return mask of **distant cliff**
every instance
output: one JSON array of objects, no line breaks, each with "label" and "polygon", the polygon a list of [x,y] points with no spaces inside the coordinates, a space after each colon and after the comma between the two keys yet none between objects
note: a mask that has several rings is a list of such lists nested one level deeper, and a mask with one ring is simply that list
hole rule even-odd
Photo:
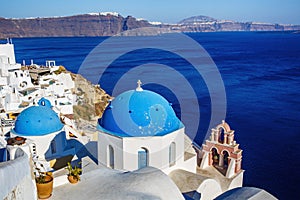
[{"label": "distant cliff", "polygon": [[227,20],[218,20],[210,17],[204,16],[194,16],[196,17],[191,17],[183,20],[178,23],[178,24],[172,27],[175,29],[184,32],[206,32],[229,31],[299,31],[300,29],[300,25],[296,25],[274,24],[270,23],[250,22],[238,22]]},{"label": "distant cliff", "polygon": [[150,28],[149,29],[144,29],[144,33],[137,32],[132,32],[133,35],[151,35],[174,32],[206,32],[229,31],[300,31],[300,25],[291,25],[249,22],[238,22],[226,20],[219,20],[205,16],[197,16],[185,19],[175,24],[151,23],[145,20],[139,20],[131,16],[123,17],[120,15],[113,13],[106,13],[105,14],[97,13],[93,14],[89,14],[61,17],[38,18],[12,19],[0,18],[0,38],[34,37],[62,37],[85,36],[109,36],[117,34],[127,30],[149,27],[158,27],[162,29],[158,30]]},{"label": "distant cliff", "polygon": [[73,36],[109,36],[114,35],[123,31],[137,28],[142,27],[153,26],[144,20],[138,20],[133,17],[129,16],[125,18],[119,15],[114,15],[108,14],[104,15],[98,14],[86,14],[84,15],[80,15],[64,17],[39,18],[19,19],[10,19],[0,18],[0,38],[14,37],[59,37],[64,36],[68,37]]}]

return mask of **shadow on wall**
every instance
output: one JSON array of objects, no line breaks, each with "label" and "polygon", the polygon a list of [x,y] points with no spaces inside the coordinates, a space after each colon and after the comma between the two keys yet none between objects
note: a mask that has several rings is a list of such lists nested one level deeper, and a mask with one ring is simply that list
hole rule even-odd
[{"label": "shadow on wall", "polygon": [[[80,165],[79,164],[83,158],[87,156],[91,159],[96,163],[98,163],[97,159],[97,145],[96,141],[92,141],[84,145],[80,142],[78,140],[74,139],[67,140],[63,137],[65,133],[63,132],[54,137],[49,146],[45,154],[46,161],[50,161],[50,164],[54,170],[57,170],[67,166],[67,163],[72,161],[72,164]],[[73,159],[75,155],[78,159],[74,160]]]}]

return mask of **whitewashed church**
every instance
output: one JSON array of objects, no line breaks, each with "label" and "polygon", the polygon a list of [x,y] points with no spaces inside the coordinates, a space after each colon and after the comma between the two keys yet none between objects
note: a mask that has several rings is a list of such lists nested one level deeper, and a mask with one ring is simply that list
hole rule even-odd
[{"label": "whitewashed church", "polygon": [[195,151],[191,150],[185,143],[185,127],[177,117],[170,103],[165,98],[154,92],[147,90],[143,90],[139,80],[138,87],[134,90],[127,91],[117,96],[106,109],[102,117],[99,121],[98,130],[99,128],[98,141],[98,157],[99,163],[111,168],[120,170],[131,171],[139,169],[148,166],[159,168],[167,174],[173,170],[178,169],[183,169],[195,173],[197,160]]}]

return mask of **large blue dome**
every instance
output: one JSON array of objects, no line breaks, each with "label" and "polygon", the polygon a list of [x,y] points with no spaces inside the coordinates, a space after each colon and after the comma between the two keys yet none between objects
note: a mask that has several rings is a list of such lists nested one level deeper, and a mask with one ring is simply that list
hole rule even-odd
[{"label": "large blue dome", "polygon": [[177,130],[183,126],[181,122],[177,117],[172,107],[168,101],[160,95],[151,91],[147,90],[131,90],[121,94],[114,99],[104,112],[102,117],[99,121],[99,129],[121,137],[136,136],[134,137],[154,136],[158,136],[165,135],[176,130]]},{"label": "large blue dome", "polygon": [[49,134],[60,130],[64,127],[60,120],[58,116],[48,105],[48,103],[45,104],[37,106],[32,106],[22,111],[17,118],[16,122],[15,123],[14,131],[17,135],[24,136],[39,136]]}]

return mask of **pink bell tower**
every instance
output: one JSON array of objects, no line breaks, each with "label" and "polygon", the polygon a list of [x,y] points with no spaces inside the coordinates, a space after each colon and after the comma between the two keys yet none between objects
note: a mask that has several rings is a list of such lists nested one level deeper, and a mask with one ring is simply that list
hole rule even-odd
[{"label": "pink bell tower", "polygon": [[242,151],[239,146],[234,139],[234,130],[231,130],[230,126],[223,120],[221,124],[212,129],[211,135],[210,135],[209,139],[205,141],[205,142],[202,146],[202,160],[200,165],[200,169],[203,169],[209,166],[213,166],[219,171],[227,178],[231,178],[237,174],[241,171]]}]

